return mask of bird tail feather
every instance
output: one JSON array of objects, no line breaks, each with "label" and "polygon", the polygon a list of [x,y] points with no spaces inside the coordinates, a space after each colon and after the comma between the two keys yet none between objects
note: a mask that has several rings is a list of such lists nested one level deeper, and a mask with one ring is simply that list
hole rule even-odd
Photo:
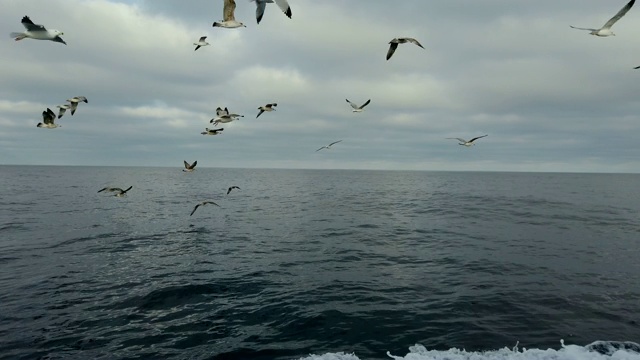
[{"label": "bird tail feather", "polygon": [[18,38],[24,36],[24,34],[23,33],[15,32],[11,32],[10,35],[11,38]]}]

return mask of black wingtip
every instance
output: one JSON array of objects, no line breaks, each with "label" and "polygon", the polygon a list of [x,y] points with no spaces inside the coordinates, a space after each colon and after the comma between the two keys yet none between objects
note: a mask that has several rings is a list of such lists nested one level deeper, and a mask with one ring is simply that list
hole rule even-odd
[{"label": "black wingtip", "polygon": [[285,13],[286,16],[291,19],[292,17],[292,15],[291,8],[287,8],[287,11]]}]

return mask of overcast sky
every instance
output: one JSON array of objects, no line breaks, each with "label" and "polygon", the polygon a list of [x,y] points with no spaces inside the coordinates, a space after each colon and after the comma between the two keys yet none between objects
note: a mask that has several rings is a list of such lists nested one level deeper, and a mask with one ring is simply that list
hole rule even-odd
[{"label": "overcast sky", "polygon": [[[290,0],[293,16],[290,20],[273,4],[268,4],[262,23],[256,24],[254,2],[237,0],[236,18],[248,27],[235,29],[212,28],[212,22],[222,19],[223,0],[131,0],[0,0],[0,30],[6,37],[0,44],[0,164],[181,166],[183,159],[202,167],[535,171],[640,172],[640,70],[632,70],[640,64],[640,8],[634,8],[611,29],[618,35],[601,39],[568,26],[602,27],[627,1],[578,0],[515,1],[511,0]],[[9,38],[9,32],[24,31],[20,21],[24,15],[48,28],[61,30],[66,44],[28,39],[16,42]],[[44,109],[56,107],[77,94],[87,96],[89,104],[81,103],[75,115],[65,114],[58,129],[35,128]],[[222,136],[201,136],[219,105],[246,117],[225,125]],[[390,61],[385,60],[389,40],[395,37],[415,37],[426,49],[410,44],[400,45]],[[468,149],[445,137],[469,138],[489,134]],[[345,98],[358,103],[372,99],[364,113],[353,113]],[[256,116],[258,106],[278,102],[277,111]],[[206,35],[210,46],[194,51],[193,42]],[[330,150],[315,151],[320,146],[343,139]]]}]

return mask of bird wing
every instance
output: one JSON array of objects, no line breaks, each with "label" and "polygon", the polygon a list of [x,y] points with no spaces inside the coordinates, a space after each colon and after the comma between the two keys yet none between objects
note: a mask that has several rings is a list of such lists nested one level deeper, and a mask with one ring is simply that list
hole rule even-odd
[{"label": "bird wing", "polygon": [[408,41],[411,42],[424,49],[424,48],[416,39],[412,38],[407,38]]},{"label": "bird wing", "polygon": [[464,143],[468,142],[464,139],[460,138],[445,138],[448,139],[455,139],[459,141],[460,142],[464,142]]},{"label": "bird wing", "polygon": [[193,168],[191,169],[195,168],[196,164],[197,166],[197,161],[194,161],[193,165],[192,163],[190,167],[191,168]]},{"label": "bird wing", "polygon": [[611,28],[614,24],[628,12],[634,4],[635,0],[631,0],[613,17],[603,26],[603,29],[607,29]]},{"label": "bird wing", "polygon": [[343,140],[338,140],[340,141],[336,141],[332,143],[331,143],[328,145],[329,147],[333,145],[342,141]]},{"label": "bird wing", "polygon": [[71,114],[71,115],[75,115],[74,114],[78,106],[78,103],[76,102],[70,102]]},{"label": "bird wing", "polygon": [[350,104],[353,109],[358,109],[358,106],[352,102],[347,99],[345,100]]},{"label": "bird wing", "polygon": [[317,152],[328,147],[324,146],[322,146],[322,147],[316,150],[316,152]]},{"label": "bird wing", "polygon": [[367,100],[364,104],[359,107],[359,109],[362,109],[368,105],[371,101],[371,99],[370,99],[368,100]]},{"label": "bird wing", "polygon": [[223,10],[224,16],[224,21],[235,21],[234,13],[236,6],[235,0],[224,0],[224,6]]},{"label": "bird wing", "polygon": [[62,43],[66,45],[68,44],[59,36],[56,36],[56,37],[52,39],[52,41]]},{"label": "bird wing", "polygon": [[194,214],[197,209],[201,204],[197,204],[194,208],[190,215],[191,216]]},{"label": "bird wing", "polygon": [[593,31],[597,31],[597,29],[587,28],[573,27],[575,26],[570,25],[571,28],[580,30]]},{"label": "bird wing", "polygon": [[125,190],[120,190],[122,194],[123,193],[124,194],[125,193],[132,189],[132,186],[131,186]]},{"label": "bird wing", "polygon": [[256,117],[257,118],[265,111],[261,109],[260,110],[260,111]]},{"label": "bird wing", "polygon": [[202,36],[199,40],[199,42],[204,42],[206,40],[207,36]]},{"label": "bird wing", "polygon": [[38,24],[34,24],[28,16],[24,16],[21,22],[24,27],[29,31],[47,31],[44,26]]},{"label": "bird wing", "polygon": [[58,119],[59,119],[63,116],[66,111],[66,110],[68,107],[68,105],[64,105],[67,107],[58,106],[59,108]]},{"label": "bird wing", "polygon": [[212,201],[206,201],[202,203],[203,205],[206,204],[212,204],[217,206],[220,207],[218,204]]},{"label": "bird wing", "polygon": [[231,192],[232,188],[233,187],[229,187],[227,193],[227,195]]},{"label": "bird wing", "polygon": [[86,103],[88,103],[88,101],[86,97],[82,96],[75,97],[77,98],[77,99]]},{"label": "bird wing", "polygon": [[190,167],[189,163],[185,160],[183,160],[185,168],[185,169],[189,169]]},{"label": "bird wing", "polygon": [[636,66],[638,67],[634,67],[634,69],[639,69],[640,67],[640,66]]},{"label": "bird wing", "polygon": [[391,44],[390,42],[390,46],[389,48],[386,56],[386,60],[389,60],[396,50],[398,46],[398,43],[396,43],[392,42]]},{"label": "bird wing", "polygon": [[482,135],[484,136],[479,136],[471,139],[471,140],[468,141],[471,142],[472,142],[478,139],[488,136],[489,135]]},{"label": "bird wing", "polygon": [[196,51],[202,46],[199,45],[198,44],[194,50],[195,51]]},{"label": "bird wing", "polygon": [[275,2],[285,14],[286,16],[290,18],[292,17],[292,13],[289,5],[287,0],[275,0]]},{"label": "bird wing", "polygon": [[256,19],[258,24],[259,24],[263,17],[266,6],[266,2],[260,1],[256,1]]},{"label": "bird wing", "polygon": [[216,115],[219,116],[223,114],[224,114],[224,110],[219,107],[216,110]]}]

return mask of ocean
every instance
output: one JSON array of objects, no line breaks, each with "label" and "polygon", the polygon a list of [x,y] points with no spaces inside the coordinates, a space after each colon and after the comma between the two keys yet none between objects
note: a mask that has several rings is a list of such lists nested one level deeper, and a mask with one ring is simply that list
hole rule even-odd
[{"label": "ocean", "polygon": [[[193,173],[183,173],[180,164],[173,168],[18,166],[0,166],[0,359],[303,359],[308,360],[421,359],[640,359],[640,175],[618,174],[432,172],[197,168]],[[133,187],[124,198],[96,192],[106,186]],[[202,206],[190,217],[194,205],[208,199],[220,204]],[[241,187],[226,195],[228,186]]]}]

